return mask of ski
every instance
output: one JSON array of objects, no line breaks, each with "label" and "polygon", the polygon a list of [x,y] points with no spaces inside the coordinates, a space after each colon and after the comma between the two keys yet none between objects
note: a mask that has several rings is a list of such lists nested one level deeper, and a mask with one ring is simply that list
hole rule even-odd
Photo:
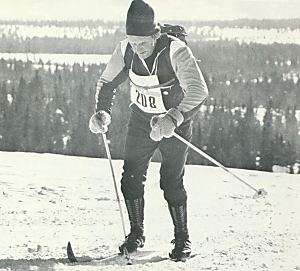
[{"label": "ski", "polygon": [[[71,264],[76,264],[93,262],[100,265],[102,264],[104,265],[121,260],[124,265],[124,259],[126,265],[131,265],[135,263],[155,262],[159,262],[169,260],[175,262],[185,262],[194,257],[199,254],[192,254],[188,257],[184,257],[180,259],[172,259],[168,257],[162,257],[158,256],[156,251],[139,251],[131,253],[127,252],[127,256],[125,253],[115,253],[111,255],[104,257],[97,258],[87,257],[76,257],[74,253],[70,242],[68,242],[67,249],[67,255],[68,259]],[[150,254],[151,258],[148,258]]]},{"label": "ski", "polygon": [[129,265],[133,264],[132,263],[132,260],[128,253],[128,252],[124,254],[120,253],[116,253],[108,256],[99,258],[83,257],[76,257],[74,253],[70,242],[68,242],[67,247],[67,255],[69,262],[73,264],[80,263],[86,263],[94,261],[98,263],[104,262],[110,260],[116,259],[119,258],[123,258],[126,260],[126,264]]},{"label": "ski", "polygon": [[198,255],[196,254],[191,254],[191,255],[187,257],[183,257],[175,259],[169,258],[171,261],[178,262],[185,262],[192,258],[194,258],[194,257]]},{"label": "ski", "polygon": [[70,263],[73,263],[78,262],[77,258],[75,256],[70,242],[68,242],[67,247],[67,256]]}]

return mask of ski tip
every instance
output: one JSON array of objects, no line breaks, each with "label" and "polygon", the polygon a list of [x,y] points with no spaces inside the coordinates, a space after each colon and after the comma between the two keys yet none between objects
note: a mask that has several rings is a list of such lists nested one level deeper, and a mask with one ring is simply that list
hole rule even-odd
[{"label": "ski tip", "polygon": [[68,241],[67,248],[67,253],[68,261],[69,259],[70,263],[74,263],[79,261],[77,260],[72,249],[71,243],[69,242]]}]

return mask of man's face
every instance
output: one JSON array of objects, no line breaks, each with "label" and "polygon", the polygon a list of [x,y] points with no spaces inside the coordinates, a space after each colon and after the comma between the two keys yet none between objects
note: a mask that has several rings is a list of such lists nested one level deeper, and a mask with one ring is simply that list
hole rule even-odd
[{"label": "man's face", "polygon": [[137,36],[127,35],[128,40],[131,45],[133,50],[140,58],[145,59],[151,55],[153,53],[156,41],[155,37],[151,36]]}]

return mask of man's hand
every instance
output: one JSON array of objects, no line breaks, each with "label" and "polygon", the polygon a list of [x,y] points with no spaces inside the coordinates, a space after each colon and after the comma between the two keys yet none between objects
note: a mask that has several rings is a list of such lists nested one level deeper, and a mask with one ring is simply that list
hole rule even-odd
[{"label": "man's hand", "polygon": [[176,127],[174,123],[173,122],[171,117],[165,114],[160,114],[162,115],[154,116],[153,116],[150,122],[150,125],[152,129],[150,133],[150,138],[155,141],[159,141],[164,137],[168,138],[172,136],[174,131]]},{"label": "man's hand", "polygon": [[91,132],[95,134],[102,133],[106,133],[108,130],[108,126],[111,122],[111,116],[106,112],[102,110],[93,114],[89,121],[89,128]]},{"label": "man's hand", "polygon": [[168,138],[172,137],[175,129],[177,127],[183,122],[183,116],[180,111],[174,108],[172,108],[165,114],[157,115],[153,116],[150,122],[150,125],[152,129],[150,133],[150,138],[155,141],[160,141],[163,137]]}]

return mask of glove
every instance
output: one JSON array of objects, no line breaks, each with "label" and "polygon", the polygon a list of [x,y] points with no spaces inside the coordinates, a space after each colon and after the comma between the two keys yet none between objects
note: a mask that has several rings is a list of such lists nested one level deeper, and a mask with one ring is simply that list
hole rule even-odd
[{"label": "glove", "polygon": [[95,134],[102,133],[106,133],[108,130],[108,126],[111,122],[111,116],[105,111],[102,110],[93,114],[89,121],[89,128],[91,132]]},{"label": "glove", "polygon": [[184,118],[180,111],[174,108],[171,108],[166,114],[156,115],[151,118],[150,125],[152,129],[150,133],[150,138],[155,141],[160,141],[163,137],[168,138],[172,137],[175,129],[177,127],[183,122]]}]

